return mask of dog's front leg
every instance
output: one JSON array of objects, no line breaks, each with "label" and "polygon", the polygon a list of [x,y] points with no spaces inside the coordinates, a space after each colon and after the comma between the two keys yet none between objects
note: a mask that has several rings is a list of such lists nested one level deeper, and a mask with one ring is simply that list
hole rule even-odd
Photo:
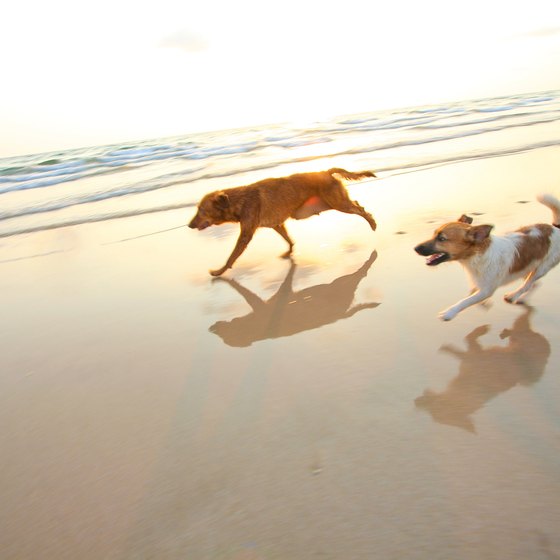
[{"label": "dog's front leg", "polygon": [[439,313],[439,316],[442,320],[447,321],[451,320],[460,312],[470,306],[480,303],[491,296],[496,289],[478,289],[469,296],[460,301],[451,307]]},{"label": "dog's front leg", "polygon": [[251,240],[257,227],[252,224],[246,224],[242,223],[239,237],[235,246],[225,265],[221,268],[216,270],[211,270],[210,273],[213,276],[220,276],[227,270],[232,267],[237,258],[242,254]]}]

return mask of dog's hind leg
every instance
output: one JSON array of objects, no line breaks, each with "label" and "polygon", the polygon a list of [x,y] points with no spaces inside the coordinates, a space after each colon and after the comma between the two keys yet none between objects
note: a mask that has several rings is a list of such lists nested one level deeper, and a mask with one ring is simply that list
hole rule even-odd
[{"label": "dog's hind leg", "polygon": [[512,292],[506,293],[504,296],[504,300],[509,303],[513,304],[518,303],[519,299],[529,291],[533,285],[536,280],[535,275],[536,277],[534,269],[525,279],[524,283],[516,290]]},{"label": "dog's hind leg", "polygon": [[292,254],[294,243],[288,234],[284,224],[283,224],[272,227],[289,245],[289,250],[283,254],[282,253],[282,258],[288,258]]},{"label": "dog's hind leg", "polygon": [[536,281],[544,276],[551,268],[547,268],[543,270],[537,268],[529,273],[525,279],[522,285],[516,290],[512,292],[508,293],[504,295],[504,300],[509,303],[514,303],[512,304],[520,303],[520,299],[533,287]]},{"label": "dog's hind leg", "polygon": [[349,198],[347,193],[340,184],[339,188],[324,190],[321,194],[324,201],[333,209],[342,212],[352,214],[356,214],[362,217],[367,221],[371,228],[371,229],[375,231],[377,226],[373,216],[355,201],[353,201]]},{"label": "dog's hind leg", "polygon": [[368,223],[373,231],[377,230],[376,229],[377,225],[372,215],[366,211],[363,207],[359,205],[356,201],[348,200],[337,206],[333,206],[334,209],[342,212],[352,214],[356,214],[364,218]]}]

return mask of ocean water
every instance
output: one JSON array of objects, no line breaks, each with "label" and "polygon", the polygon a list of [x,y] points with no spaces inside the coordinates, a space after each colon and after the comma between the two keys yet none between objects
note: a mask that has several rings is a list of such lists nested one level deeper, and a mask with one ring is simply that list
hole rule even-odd
[{"label": "ocean water", "polygon": [[470,159],[496,157],[560,144],[560,90],[351,115],[312,123],[278,124],[86,148],[0,159],[0,238],[49,229],[194,206],[203,193],[224,186],[235,186],[270,176],[279,176],[292,172],[342,166],[352,170],[374,169],[381,177]]}]

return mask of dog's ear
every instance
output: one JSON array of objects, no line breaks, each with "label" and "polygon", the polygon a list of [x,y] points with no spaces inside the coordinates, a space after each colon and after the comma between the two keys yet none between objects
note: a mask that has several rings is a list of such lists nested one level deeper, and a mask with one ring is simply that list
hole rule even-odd
[{"label": "dog's ear", "polygon": [[229,202],[230,204],[229,198],[227,194],[223,192],[218,192],[220,193],[217,193],[214,199],[214,205],[218,208],[223,210],[229,207]]},{"label": "dog's ear", "polygon": [[457,220],[457,221],[461,223],[472,224],[473,220],[473,218],[464,214]]},{"label": "dog's ear", "polygon": [[489,237],[490,233],[494,226],[492,225],[480,225],[471,227],[467,233],[467,238],[474,243],[478,244],[482,242]]}]

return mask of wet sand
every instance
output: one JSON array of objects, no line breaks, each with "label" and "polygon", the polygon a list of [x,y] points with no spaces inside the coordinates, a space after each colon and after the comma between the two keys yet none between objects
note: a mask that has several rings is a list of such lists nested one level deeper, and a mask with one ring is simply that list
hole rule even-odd
[{"label": "wet sand", "polygon": [[429,236],[437,224],[467,213],[503,232],[535,221],[550,222],[550,212],[535,201],[536,193],[547,190],[560,196],[560,153],[556,147],[519,155],[448,165],[350,186],[350,192],[379,222],[376,234],[360,218],[331,212],[287,226],[297,245],[293,261],[276,258],[286,248],[275,232],[260,231],[232,271],[214,282],[206,271],[222,264],[234,245],[237,229],[228,225],[198,233],[184,228],[155,233],[187,222],[191,212],[179,211],[0,239],[0,288],[2,296],[0,437],[2,453],[0,527],[1,559],[76,560],[437,559],[441,560],[560,558],[560,405],[560,269],[553,270],[529,297],[530,306],[513,306],[502,302],[503,288],[487,305],[469,309],[447,324],[437,319],[437,312],[466,295],[468,285],[462,269],[454,263],[428,269],[412,247]]}]

